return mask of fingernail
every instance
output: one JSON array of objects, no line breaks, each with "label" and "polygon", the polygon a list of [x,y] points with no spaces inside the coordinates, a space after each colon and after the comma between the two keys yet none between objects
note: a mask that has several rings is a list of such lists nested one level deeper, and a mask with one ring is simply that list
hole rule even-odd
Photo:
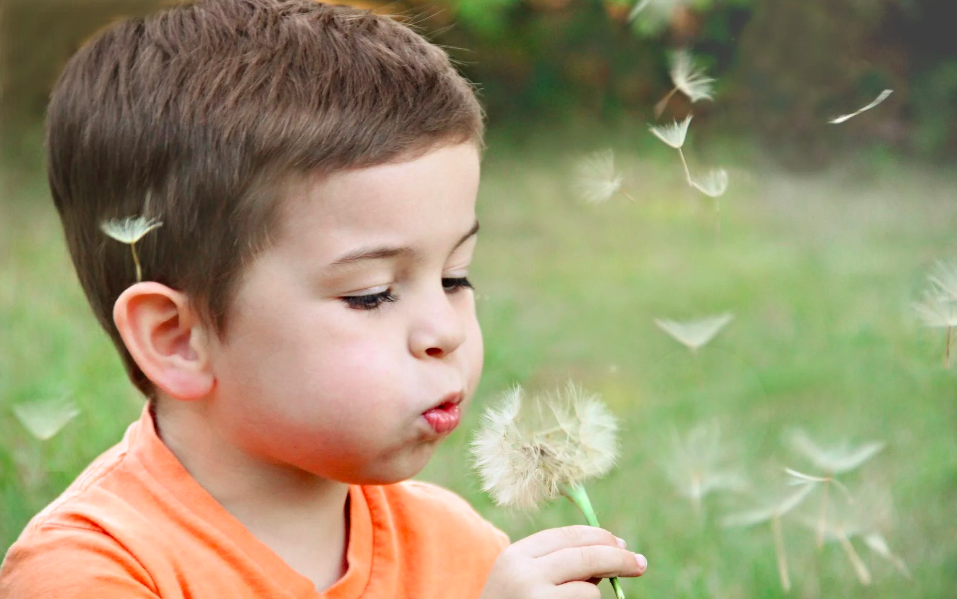
[{"label": "fingernail", "polygon": [[635,554],[636,558],[639,567],[643,572],[647,567],[647,560],[644,555],[639,554]]},{"label": "fingernail", "polygon": [[626,548],[627,544],[625,540],[621,538],[616,537],[616,540],[619,547],[623,549]]}]

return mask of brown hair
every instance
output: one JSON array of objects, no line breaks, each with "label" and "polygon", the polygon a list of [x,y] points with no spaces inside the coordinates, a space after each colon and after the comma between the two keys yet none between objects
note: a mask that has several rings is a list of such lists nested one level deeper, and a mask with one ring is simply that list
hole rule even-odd
[{"label": "brown hair", "polygon": [[49,181],[78,277],[97,317],[121,353],[132,381],[149,397],[154,389],[126,350],[111,318],[114,301],[136,278],[129,248],[101,233],[100,223],[113,217],[144,216],[164,222],[135,245],[145,278],[185,292],[217,334],[224,335],[230,298],[243,265],[265,248],[276,221],[283,184],[296,177],[383,164],[443,143],[482,142],[483,117],[471,85],[454,70],[446,53],[394,19],[360,10],[305,0],[204,0],[117,25],[90,41],[69,61],[54,90],[49,108],[47,140]]}]

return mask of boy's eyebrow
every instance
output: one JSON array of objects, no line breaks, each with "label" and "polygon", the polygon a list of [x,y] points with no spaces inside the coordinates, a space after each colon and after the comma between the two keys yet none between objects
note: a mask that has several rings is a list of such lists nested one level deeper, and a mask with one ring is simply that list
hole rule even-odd
[{"label": "boy's eyebrow", "polygon": [[[400,256],[407,256],[414,259],[416,252],[411,248],[407,247],[381,246],[380,247],[360,248],[345,255],[332,262],[330,266],[334,267],[347,265],[366,260],[385,259]],[[479,230],[479,224],[477,219],[471,229],[464,235],[460,239],[453,248],[453,250],[458,248],[470,238],[477,234]]]}]

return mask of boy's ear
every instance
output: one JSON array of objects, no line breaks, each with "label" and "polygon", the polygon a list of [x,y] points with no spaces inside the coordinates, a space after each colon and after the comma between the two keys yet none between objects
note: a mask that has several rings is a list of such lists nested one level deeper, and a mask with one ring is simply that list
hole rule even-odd
[{"label": "boy's ear", "polygon": [[210,364],[206,330],[185,294],[155,282],[139,282],[126,289],[115,302],[113,313],[114,322],[127,349],[136,363],[150,381],[172,398],[187,401],[203,398],[212,390],[215,380]]}]

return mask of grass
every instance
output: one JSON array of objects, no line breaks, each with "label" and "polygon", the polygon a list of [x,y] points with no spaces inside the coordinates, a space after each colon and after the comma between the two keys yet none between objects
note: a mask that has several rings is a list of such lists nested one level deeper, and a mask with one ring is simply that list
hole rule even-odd
[{"label": "grass", "polygon": [[[957,584],[957,544],[952,523],[957,519],[957,371],[942,368],[943,335],[920,328],[909,310],[934,259],[957,255],[955,174],[888,160],[877,167],[861,159],[825,173],[797,176],[778,172],[741,144],[708,157],[688,156],[693,171],[709,166],[727,166],[732,184],[722,200],[721,232],[717,234],[710,206],[684,184],[681,166],[669,148],[615,141],[633,203],[619,196],[603,206],[584,206],[573,199],[568,174],[576,157],[596,147],[549,139],[513,144],[500,134],[490,139],[480,203],[481,243],[473,273],[486,341],[486,370],[475,408],[421,476],[456,489],[516,540],[542,528],[580,522],[573,507],[559,502],[531,515],[492,507],[465,463],[469,430],[477,424],[481,405],[515,382],[533,391],[553,387],[570,378],[601,394],[621,420],[622,459],[611,475],[588,486],[600,522],[649,557],[650,568],[644,580],[622,580],[628,597],[783,597],[769,527],[722,529],[721,516],[753,505],[754,497],[780,489],[784,465],[806,471],[809,465],[781,442],[788,431],[801,427],[821,443],[885,441],[888,448],[842,481],[879,504],[881,531],[912,572],[909,580],[852,538],[875,581],[863,588],[838,542],[817,549],[814,530],[785,515],[782,524],[793,586],[791,597],[945,597]],[[0,552],[5,551],[30,518],[56,496],[91,459],[115,442],[142,408],[105,334],[98,330],[75,279],[41,175],[8,170],[0,174],[9,193],[0,202]],[[706,496],[699,511],[673,488],[665,471],[672,435],[710,421],[720,424],[736,466],[749,475],[749,490]],[[13,416],[15,403],[59,397],[71,397],[82,413],[58,435],[43,443],[33,440]],[[695,357],[656,327],[652,318],[686,320],[731,311],[735,319]],[[804,507],[813,516],[819,507],[812,497]]]}]

